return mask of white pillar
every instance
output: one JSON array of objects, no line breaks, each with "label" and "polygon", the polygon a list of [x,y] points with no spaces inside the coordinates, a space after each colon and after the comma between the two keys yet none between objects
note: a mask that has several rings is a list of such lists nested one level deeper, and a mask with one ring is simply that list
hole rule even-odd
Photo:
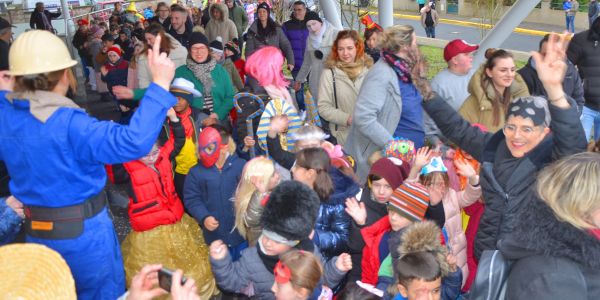
[{"label": "white pillar", "polygon": [[379,0],[378,3],[379,24],[382,28],[386,28],[390,27],[394,25],[393,14],[394,13],[393,0]]},{"label": "white pillar", "polygon": [[488,33],[480,43],[480,49],[475,55],[473,63],[474,66],[478,66],[485,61],[485,50],[489,48],[499,48],[502,43],[508,38],[513,31],[529,14],[539,2],[539,0],[518,0],[503,16],[497,23]]},{"label": "white pillar", "polygon": [[75,76],[78,78],[77,83],[77,93],[76,93],[78,100],[83,101],[87,101],[84,71],[77,50],[73,46],[71,42],[76,31],[74,23],[72,19],[69,7],[66,0],[61,0],[61,5],[62,15],[64,19],[65,25],[65,41],[67,46],[71,53],[72,57],[78,60],[78,64],[76,64],[74,68]]},{"label": "white pillar", "polygon": [[319,3],[323,12],[325,19],[334,26],[341,30],[343,27],[341,20],[341,11],[338,3],[337,5],[336,2],[337,0],[320,0]]}]

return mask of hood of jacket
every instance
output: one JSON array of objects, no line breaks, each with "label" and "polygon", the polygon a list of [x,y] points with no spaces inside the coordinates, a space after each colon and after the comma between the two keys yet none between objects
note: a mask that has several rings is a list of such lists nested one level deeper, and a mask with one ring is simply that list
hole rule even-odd
[{"label": "hood of jacket", "polygon": [[356,196],[360,190],[360,186],[354,180],[343,173],[336,167],[331,167],[329,171],[330,176],[333,182],[334,188],[334,192],[331,194],[327,203],[336,205],[340,204],[344,205],[346,199]]},{"label": "hood of jacket", "polygon": [[589,233],[557,219],[550,207],[537,197],[531,199],[525,204],[517,217],[517,222],[512,235],[508,238],[499,242],[499,248],[504,255],[509,259],[515,260],[534,255],[539,255],[559,257],[569,259],[583,266],[595,269],[600,269],[600,240],[596,238]]},{"label": "hood of jacket", "polygon": [[212,14],[213,9],[216,9],[220,11],[221,13],[222,19],[217,21],[222,22],[228,19],[229,17],[229,10],[225,3],[213,3],[210,7],[209,11],[211,15],[211,19],[213,19]]},{"label": "hood of jacket", "polygon": [[[492,109],[492,104],[491,99],[495,99],[495,92],[493,84],[489,84],[485,90],[481,83],[481,79],[484,74],[485,65],[481,65],[478,70],[474,73],[469,82],[468,91],[471,96],[475,97],[479,104],[479,107],[483,108],[486,110]],[[515,77],[510,87],[511,97],[514,98],[524,94],[528,94],[528,88],[522,77],[517,73],[515,73]]]}]

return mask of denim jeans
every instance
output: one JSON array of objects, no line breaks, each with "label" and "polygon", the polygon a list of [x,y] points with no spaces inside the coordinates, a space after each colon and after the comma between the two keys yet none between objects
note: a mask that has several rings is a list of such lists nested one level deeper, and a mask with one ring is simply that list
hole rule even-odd
[{"label": "denim jeans", "polygon": [[572,33],[576,32],[575,31],[574,22],[575,16],[572,16],[566,15],[566,30]]},{"label": "denim jeans", "polygon": [[[298,109],[301,110],[306,110],[304,99],[304,87],[305,83],[302,83],[299,90],[295,92],[295,98],[298,105]],[[295,67],[293,71],[292,69],[292,75],[295,80],[300,69],[300,66]]]},{"label": "denim jeans", "polygon": [[427,37],[431,38],[435,38],[435,27],[433,26],[426,26],[425,29]]},{"label": "denim jeans", "polygon": [[596,111],[584,106],[582,112],[580,119],[586,136],[586,140],[589,140],[592,132],[592,127],[594,128],[593,137],[594,141],[600,139],[600,112]]}]

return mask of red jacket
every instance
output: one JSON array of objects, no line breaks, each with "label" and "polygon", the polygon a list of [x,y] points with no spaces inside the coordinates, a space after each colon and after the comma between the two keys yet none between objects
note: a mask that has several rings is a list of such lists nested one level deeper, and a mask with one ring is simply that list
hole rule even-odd
[{"label": "red jacket", "polygon": [[246,80],[245,79],[246,74],[245,71],[245,62],[244,60],[240,58],[240,59],[233,61],[234,64],[238,72],[243,83],[245,83]]},{"label": "red jacket", "polygon": [[482,215],[484,211],[484,204],[478,201],[464,208],[465,213],[470,216],[469,221],[467,227],[465,231],[465,235],[467,240],[467,263],[469,271],[468,277],[463,287],[462,291],[468,292],[475,278],[478,264],[474,255],[474,243],[480,220]]},{"label": "red jacket", "polygon": [[164,146],[160,148],[160,153],[154,165],[156,171],[146,165],[138,160],[123,164],[130,177],[132,187],[135,197],[130,197],[129,212],[130,221],[132,228],[136,231],[143,231],[150,230],[158,226],[177,223],[181,218],[183,214],[183,206],[175,190],[173,179],[173,172],[171,162],[169,157],[173,149],[173,143],[167,142]]},{"label": "red jacket", "polygon": [[386,215],[376,222],[369,226],[360,230],[366,246],[363,249],[363,254],[361,263],[362,271],[362,275],[361,282],[376,285],[378,280],[378,275],[380,264],[379,249],[379,245],[384,234],[390,231],[391,227],[388,216]]}]

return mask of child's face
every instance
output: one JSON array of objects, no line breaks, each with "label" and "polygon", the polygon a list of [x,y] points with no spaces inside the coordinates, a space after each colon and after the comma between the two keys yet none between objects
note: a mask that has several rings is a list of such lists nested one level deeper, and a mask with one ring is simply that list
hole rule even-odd
[{"label": "child's face", "polygon": [[272,240],[267,237],[263,234],[261,237],[262,249],[266,255],[273,256],[282,254],[290,250],[292,247]]},{"label": "child's face", "polygon": [[394,210],[389,208],[388,212],[388,216],[390,221],[391,229],[394,231],[398,231],[412,224],[412,221],[409,220],[398,213]]},{"label": "child's face", "polygon": [[279,283],[275,282],[270,290],[274,293],[276,300],[300,300],[307,299],[307,293],[294,289],[293,284],[289,281],[285,283]]},{"label": "child's face", "polygon": [[108,58],[110,62],[114,64],[115,63],[119,60],[119,56],[116,54],[112,52],[109,52],[108,54]]},{"label": "child's face", "polygon": [[158,158],[159,154],[160,154],[160,150],[156,144],[154,144],[150,152],[145,156],[141,158],[140,159],[141,162],[148,166],[150,166],[154,164]]},{"label": "child's face", "polygon": [[177,97],[177,102],[173,108],[176,111],[174,112],[180,113],[184,112],[189,106],[189,105],[188,101],[183,98],[179,97]]},{"label": "child's face", "polygon": [[398,288],[400,292],[403,297],[409,300],[437,300],[441,299],[441,277],[433,281],[429,282],[422,279],[413,279],[408,285],[408,287],[404,287],[402,284],[398,284]]},{"label": "child's face", "polygon": [[374,181],[372,181],[371,186],[371,190],[374,198],[377,202],[382,203],[387,203],[393,192],[393,190],[391,186],[387,181],[387,180],[382,178],[382,179]]}]

